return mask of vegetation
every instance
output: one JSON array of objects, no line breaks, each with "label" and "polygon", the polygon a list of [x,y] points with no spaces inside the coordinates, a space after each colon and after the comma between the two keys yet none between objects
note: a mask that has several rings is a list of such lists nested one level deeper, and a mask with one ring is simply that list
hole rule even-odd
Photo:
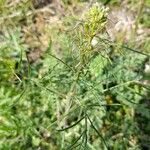
[{"label": "vegetation", "polygon": [[122,2],[118,0],[99,0],[95,1],[81,0],[46,0],[42,1],[36,0],[0,0],[0,67],[0,149],[32,150],[36,149],[41,150],[74,150],[78,149],[101,150],[148,150],[150,146],[150,114],[150,50],[149,37],[150,23],[148,19],[150,8],[149,0],[126,0]]}]

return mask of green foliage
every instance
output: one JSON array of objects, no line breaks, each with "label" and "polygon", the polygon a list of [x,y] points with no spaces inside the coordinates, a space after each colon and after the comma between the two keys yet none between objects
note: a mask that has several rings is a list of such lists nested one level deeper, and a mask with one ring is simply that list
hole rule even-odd
[{"label": "green foliage", "polygon": [[[0,80],[1,84],[0,89],[0,149],[42,149],[46,150],[51,149],[57,150],[72,149],[91,149],[95,150],[102,149],[112,149],[116,150],[123,149],[133,149],[140,150],[145,143],[148,148],[148,140],[142,140],[143,132],[149,132],[148,123],[144,125],[144,121],[149,121],[149,110],[145,101],[149,96],[149,87],[141,82],[144,76],[144,66],[149,56],[140,51],[129,48],[114,42],[110,41],[105,29],[107,20],[107,9],[96,4],[86,13],[76,26],[70,33],[66,32],[62,32],[58,34],[57,29],[52,29],[54,36],[53,43],[50,44],[40,63],[42,64],[29,64],[26,54],[27,48],[23,43],[21,39],[21,31],[17,30],[9,31],[7,35],[2,36],[4,39],[4,45],[0,47]],[[60,45],[61,49],[59,55],[56,50],[55,42]],[[145,129],[141,130],[140,121],[143,122]],[[123,54],[117,53],[118,46],[121,50]],[[95,44],[92,43],[95,39]]]}]

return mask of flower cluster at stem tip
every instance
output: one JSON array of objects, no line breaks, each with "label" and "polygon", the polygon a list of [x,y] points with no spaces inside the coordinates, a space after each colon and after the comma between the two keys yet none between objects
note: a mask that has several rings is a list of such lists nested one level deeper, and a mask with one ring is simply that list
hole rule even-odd
[{"label": "flower cluster at stem tip", "polygon": [[92,46],[93,41],[92,41],[98,34],[103,32],[106,26],[107,21],[108,9],[103,6],[102,6],[97,3],[95,3],[90,9],[88,12],[86,12],[83,19],[82,30],[78,30],[77,32],[77,36],[79,40],[78,43],[78,44],[80,51],[80,61],[83,65],[84,64],[88,61],[90,55],[93,50],[93,44]]},{"label": "flower cluster at stem tip", "polygon": [[85,14],[85,18],[84,29],[85,35],[92,38],[98,33],[104,29],[106,25],[108,12],[108,8],[103,7],[105,6],[100,6],[97,2],[96,4],[94,4],[92,8]]}]

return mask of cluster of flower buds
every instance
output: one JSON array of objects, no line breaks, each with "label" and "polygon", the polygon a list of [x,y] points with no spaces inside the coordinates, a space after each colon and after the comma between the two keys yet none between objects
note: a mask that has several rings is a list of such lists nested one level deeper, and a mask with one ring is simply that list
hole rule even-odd
[{"label": "cluster of flower buds", "polygon": [[109,9],[106,7],[102,6],[98,3],[95,3],[85,15],[85,20],[84,27],[85,33],[87,36],[94,37],[94,36],[105,28],[107,20],[108,12]]}]

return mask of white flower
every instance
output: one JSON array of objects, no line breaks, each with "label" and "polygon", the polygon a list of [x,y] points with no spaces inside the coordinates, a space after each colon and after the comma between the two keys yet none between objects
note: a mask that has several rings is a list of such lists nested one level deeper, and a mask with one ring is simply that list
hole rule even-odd
[{"label": "white flower", "polygon": [[93,47],[97,45],[98,43],[98,39],[95,37],[94,37],[91,42],[91,44]]},{"label": "white flower", "polygon": [[145,74],[146,73],[150,72],[150,65],[148,64],[146,64],[145,67],[144,72],[145,70]]}]

